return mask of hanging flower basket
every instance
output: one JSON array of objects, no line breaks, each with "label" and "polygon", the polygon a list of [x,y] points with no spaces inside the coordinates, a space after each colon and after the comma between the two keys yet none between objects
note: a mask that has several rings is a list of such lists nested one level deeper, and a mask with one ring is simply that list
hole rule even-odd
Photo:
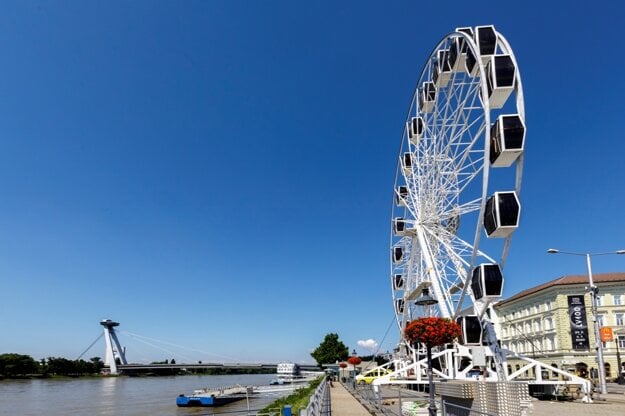
[{"label": "hanging flower basket", "polygon": [[354,366],[355,366],[361,363],[362,361],[362,359],[360,357],[356,356],[351,356],[353,357],[349,357],[347,361]]},{"label": "hanging flower basket", "polygon": [[339,367],[341,368],[345,368],[347,367],[347,363],[343,362],[341,362],[340,364],[339,362]]},{"label": "hanging flower basket", "polygon": [[461,330],[459,325],[450,319],[437,317],[424,317],[411,321],[404,330],[404,337],[413,345],[418,343],[422,343],[429,347],[441,345],[451,342],[461,336]]}]

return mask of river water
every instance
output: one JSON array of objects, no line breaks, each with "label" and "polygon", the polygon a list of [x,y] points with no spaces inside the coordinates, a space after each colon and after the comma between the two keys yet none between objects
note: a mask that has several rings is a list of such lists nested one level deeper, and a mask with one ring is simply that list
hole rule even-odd
[{"label": "river water", "polygon": [[[246,413],[247,407],[246,399],[216,408],[178,408],[175,403],[176,397],[181,393],[190,394],[193,390],[206,387],[217,387],[237,385],[266,385],[276,376],[269,374],[252,375],[145,377],[111,377],[74,379],[0,380],[0,416],[61,416],[74,415],[97,416],[158,416],[173,415],[178,416],[223,415],[232,416]],[[249,404],[251,410],[259,410],[278,398],[277,395],[251,398]]]}]

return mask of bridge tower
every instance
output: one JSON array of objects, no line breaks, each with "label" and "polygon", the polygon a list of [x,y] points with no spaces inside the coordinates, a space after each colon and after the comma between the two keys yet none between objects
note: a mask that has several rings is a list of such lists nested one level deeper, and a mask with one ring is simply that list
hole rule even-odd
[{"label": "bridge tower", "polygon": [[115,375],[118,374],[117,366],[118,364],[118,359],[120,364],[128,364],[125,355],[125,349],[122,348],[116,335],[114,327],[119,326],[120,324],[109,319],[101,320],[100,324],[104,327],[104,336],[106,345],[104,365],[109,367],[110,373]]}]

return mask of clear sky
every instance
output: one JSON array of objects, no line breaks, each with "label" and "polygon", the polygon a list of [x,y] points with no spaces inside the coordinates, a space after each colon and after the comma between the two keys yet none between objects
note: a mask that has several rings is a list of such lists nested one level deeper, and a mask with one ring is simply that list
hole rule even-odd
[{"label": "clear sky", "polygon": [[[370,352],[356,343],[373,338],[385,352],[399,339],[395,327],[383,338],[393,318],[388,262],[390,209],[396,159],[408,104],[423,64],[438,41],[455,27],[493,24],[509,39],[518,60],[525,87],[527,134],[521,226],[515,235],[506,268],[506,296],[565,274],[586,273],[584,258],[546,255],[549,246],[572,251],[606,251],[624,248],[625,155],[622,15],[625,9],[621,2],[524,2],[322,1],[213,1],[54,2],[3,2],[0,6],[0,321],[0,352],[75,358],[99,335],[101,318],[121,321],[120,336],[131,362],[180,357],[141,342],[133,334],[169,342],[166,350],[176,352],[175,344],[199,350],[181,353],[190,359],[241,361],[313,361],[309,355],[328,332],[337,332],[343,342],[363,355]],[[594,272],[625,271],[625,256],[605,256],[594,259]],[[104,356],[102,340],[86,356]]]}]

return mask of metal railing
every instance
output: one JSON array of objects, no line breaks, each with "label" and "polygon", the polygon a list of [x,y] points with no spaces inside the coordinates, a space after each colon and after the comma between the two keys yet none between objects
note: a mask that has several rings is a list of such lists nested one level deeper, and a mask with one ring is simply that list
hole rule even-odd
[{"label": "metal railing", "polygon": [[[406,406],[409,402],[418,401],[423,402],[428,400],[427,392],[408,389],[404,386],[385,386],[383,392],[375,393],[374,389],[368,384],[363,386],[358,386],[354,391],[355,395],[358,395],[361,401],[366,401],[370,409],[374,411],[377,416],[407,416],[414,413]],[[437,415],[442,416],[497,416],[491,413],[483,412],[455,403],[452,403],[439,398],[436,403],[438,410]],[[425,408],[423,414],[427,414]]]},{"label": "metal railing", "polygon": [[444,416],[497,416],[490,413],[482,412],[466,407],[457,404],[446,402],[445,400],[441,400],[441,415]]},{"label": "metal railing", "polygon": [[329,390],[327,381],[325,378],[310,397],[308,405],[305,409],[300,409],[299,416],[331,416],[331,407],[330,390]]}]

